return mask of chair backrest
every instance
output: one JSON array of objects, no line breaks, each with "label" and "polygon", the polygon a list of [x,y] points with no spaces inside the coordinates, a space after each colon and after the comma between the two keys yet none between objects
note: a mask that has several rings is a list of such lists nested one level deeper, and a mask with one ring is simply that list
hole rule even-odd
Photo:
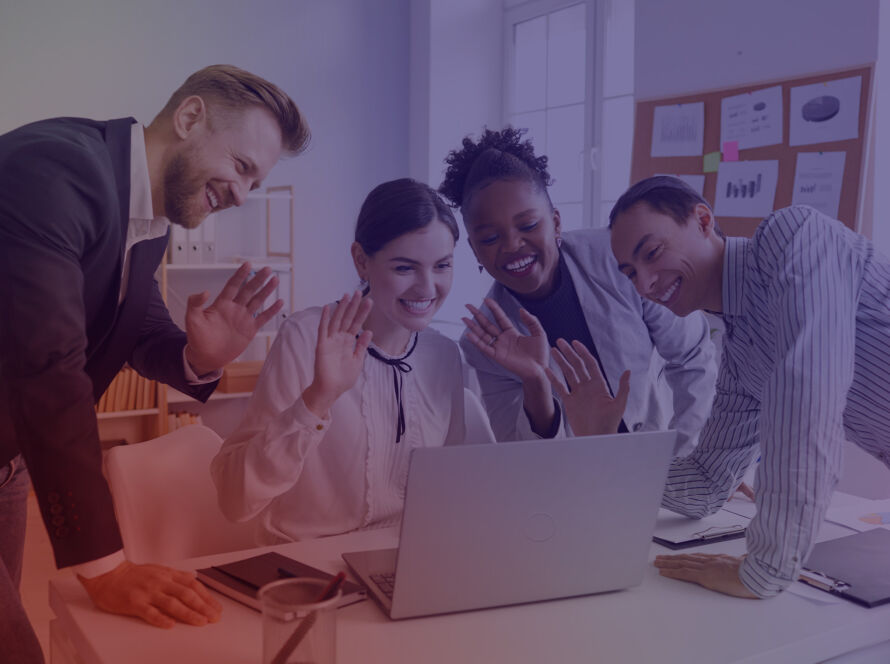
[{"label": "chair backrest", "polygon": [[219,509],[215,489],[209,470],[211,461],[221,447],[222,441],[214,431],[202,425],[189,425],[157,438],[137,444],[116,446],[108,451],[105,458],[105,473],[111,489],[116,514],[128,559],[134,562],[167,562],[216,553],[247,549],[255,546],[253,524],[229,522]]},{"label": "chair backrest", "polygon": [[480,400],[474,392],[467,388],[464,388],[464,408],[465,430],[465,442],[473,444],[478,443],[492,443],[497,441],[492,429],[486,412]]}]

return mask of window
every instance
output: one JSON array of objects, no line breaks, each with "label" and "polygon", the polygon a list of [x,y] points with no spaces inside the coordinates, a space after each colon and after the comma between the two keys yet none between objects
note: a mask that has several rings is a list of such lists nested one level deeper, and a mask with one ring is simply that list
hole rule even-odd
[{"label": "window", "polygon": [[550,173],[554,180],[551,192],[553,203],[560,209],[564,229],[605,226],[611,206],[629,184],[633,123],[633,0],[537,0],[520,4],[508,0],[505,12],[505,122],[526,130],[538,153],[548,155]]}]

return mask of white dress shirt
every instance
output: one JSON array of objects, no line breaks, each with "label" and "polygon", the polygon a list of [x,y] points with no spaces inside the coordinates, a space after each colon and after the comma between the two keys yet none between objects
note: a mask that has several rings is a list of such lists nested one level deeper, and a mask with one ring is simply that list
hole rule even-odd
[{"label": "white dress shirt", "polygon": [[762,458],[755,476],[757,512],[747,531],[748,554],[741,567],[740,578],[747,588],[761,597],[775,595],[794,581],[808,556],[838,478],[845,437],[890,465],[890,263],[867,239],[811,208],[796,206],[777,211],[760,225],[752,239],[726,238],[723,287],[724,350],[713,410],[693,455],[673,462],[662,504],[693,517],[715,512],[733,491],[759,448]]}]

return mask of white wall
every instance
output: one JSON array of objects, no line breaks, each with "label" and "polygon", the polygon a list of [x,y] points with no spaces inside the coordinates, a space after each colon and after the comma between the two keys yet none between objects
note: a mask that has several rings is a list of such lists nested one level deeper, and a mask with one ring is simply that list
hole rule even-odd
[{"label": "white wall", "polygon": [[857,0],[846,2],[835,0],[747,0],[735,3],[710,0],[636,0],[635,93],[638,99],[677,95],[847,68],[876,61],[878,0]]},{"label": "white wall", "polygon": [[265,181],[268,185],[294,184],[296,196],[298,278],[295,291],[297,308],[331,299],[357,283],[348,253],[355,219],[363,197],[376,184],[408,173],[408,0],[260,0],[248,3],[240,0],[188,0],[122,3],[115,0],[31,0],[17,3],[7,2],[0,11],[0,86],[2,102],[0,133],[32,120],[60,115],[80,115],[99,119],[130,115],[147,124],[174,90],[194,70],[212,63],[233,63],[272,80],[290,94],[306,114],[313,136],[310,148],[303,156],[281,162]]}]

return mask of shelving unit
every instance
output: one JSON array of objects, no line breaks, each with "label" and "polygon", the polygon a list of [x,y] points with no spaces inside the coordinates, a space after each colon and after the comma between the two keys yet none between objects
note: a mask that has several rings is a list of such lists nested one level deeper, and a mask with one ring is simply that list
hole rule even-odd
[{"label": "shelving unit", "polygon": [[[214,214],[214,253],[219,259],[205,263],[164,263],[157,269],[156,278],[173,320],[183,329],[188,295],[206,290],[215,298],[234,271],[247,259],[256,271],[268,266],[277,273],[279,280],[278,292],[269,297],[269,302],[280,297],[285,303],[282,313],[259,332],[239,360],[263,360],[270,347],[281,321],[294,310],[293,231],[293,190],[291,186],[268,187],[263,193],[252,193],[242,207],[230,209]],[[157,408],[97,413],[101,440],[124,439],[131,444],[167,433],[169,413],[185,410],[201,414],[206,424],[224,436],[239,418],[252,392],[223,393],[217,390],[205,404],[162,384],[154,383],[157,394]]]}]

